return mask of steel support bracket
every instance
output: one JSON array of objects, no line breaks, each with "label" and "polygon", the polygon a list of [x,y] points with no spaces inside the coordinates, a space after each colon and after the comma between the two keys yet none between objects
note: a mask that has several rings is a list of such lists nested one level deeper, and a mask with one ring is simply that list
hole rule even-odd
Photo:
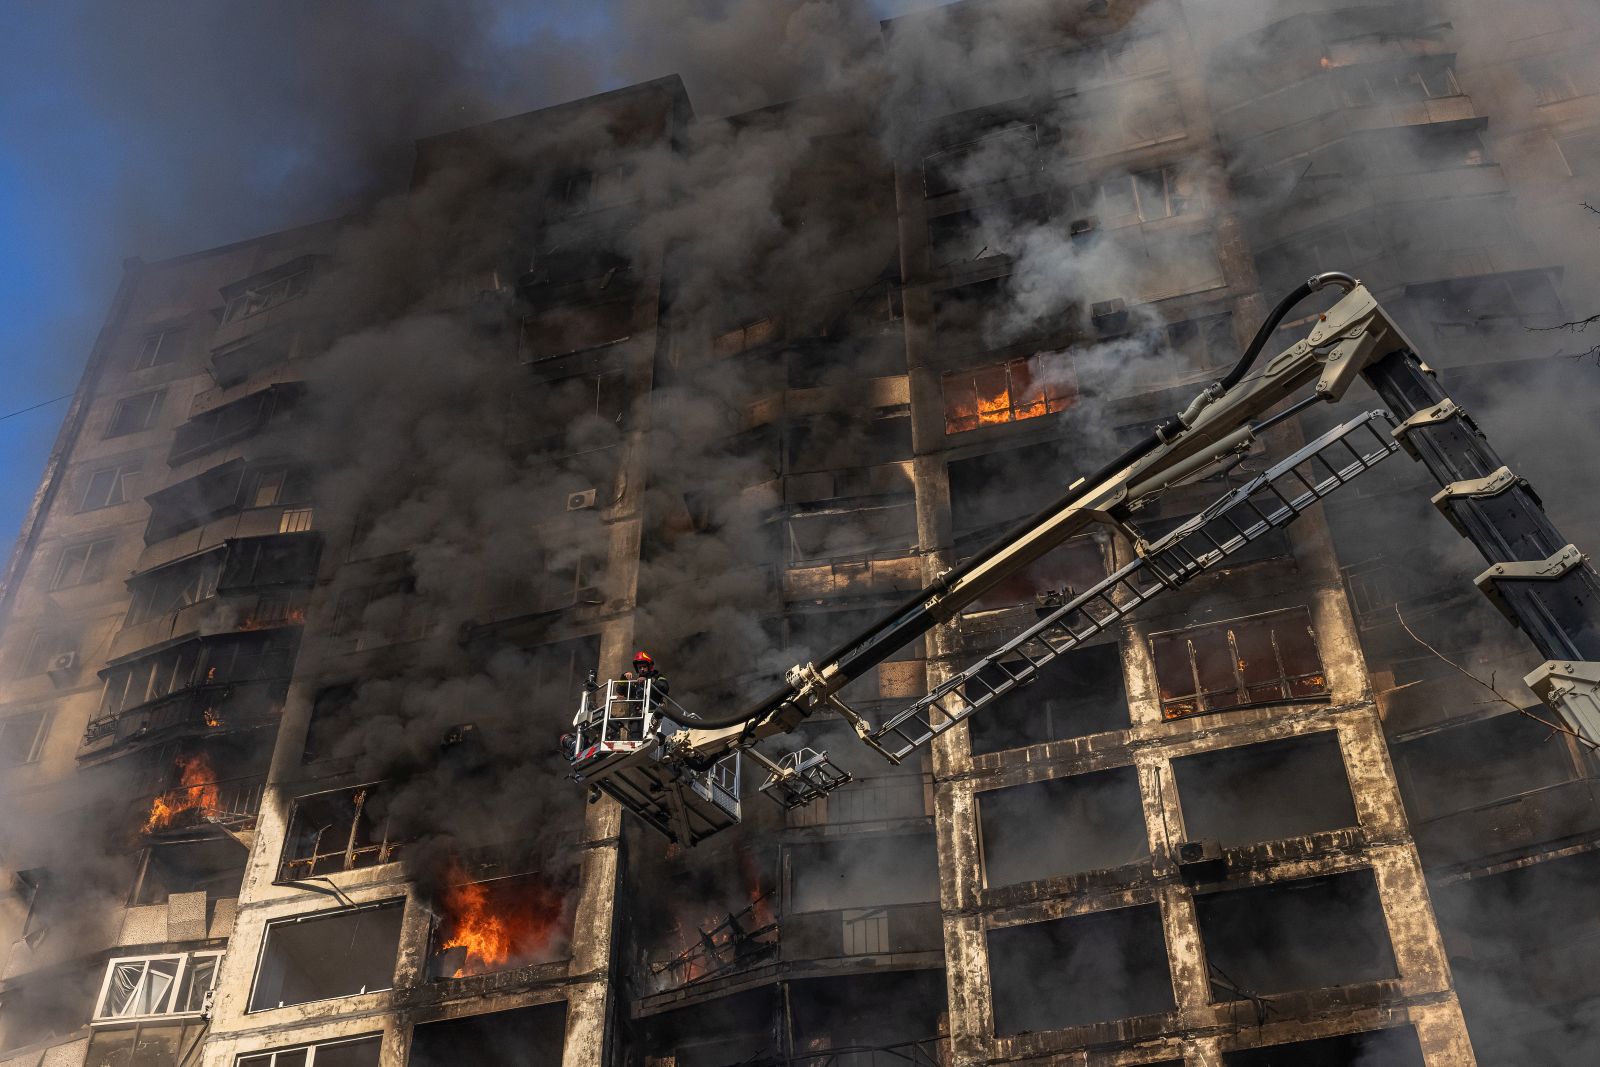
[{"label": "steel support bracket", "polygon": [[1446,506],[1449,501],[1459,499],[1481,499],[1492,498],[1525,481],[1511,471],[1508,466],[1502,466],[1485,477],[1451,482],[1431,497],[1431,502],[1457,530],[1458,534],[1465,538],[1470,537],[1451,509]]},{"label": "steel support bracket", "polygon": [[1501,594],[1498,583],[1505,581],[1551,581],[1562,577],[1582,564],[1585,556],[1573,545],[1568,544],[1545,560],[1527,561],[1511,561],[1494,564],[1475,578],[1474,583],[1515,626],[1521,627],[1521,623]]},{"label": "steel support bracket", "polygon": [[1446,421],[1465,412],[1449,398],[1445,398],[1434,406],[1416,411],[1392,430],[1392,435],[1401,445],[1415,462],[1420,458],[1413,445],[1408,439],[1409,432],[1416,428]]},{"label": "steel support bracket", "polygon": [[1577,661],[1547,661],[1524,677],[1524,682],[1548,706],[1559,715],[1562,721],[1582,738],[1594,744],[1600,744],[1600,663]]}]

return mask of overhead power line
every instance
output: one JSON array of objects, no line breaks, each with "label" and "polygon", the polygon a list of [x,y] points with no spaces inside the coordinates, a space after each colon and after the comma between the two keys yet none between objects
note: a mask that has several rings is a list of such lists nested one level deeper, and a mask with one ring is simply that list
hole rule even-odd
[{"label": "overhead power line", "polygon": [[68,393],[0,416],[1,421],[42,408],[51,404],[56,403],[69,398],[75,394]]}]

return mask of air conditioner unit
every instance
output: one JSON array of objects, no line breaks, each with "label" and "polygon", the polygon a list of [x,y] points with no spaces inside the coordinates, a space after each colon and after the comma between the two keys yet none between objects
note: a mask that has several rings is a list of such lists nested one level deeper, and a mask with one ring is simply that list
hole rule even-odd
[{"label": "air conditioner unit", "polygon": [[1174,859],[1181,875],[1188,881],[1217,881],[1226,875],[1226,861],[1219,842],[1211,839],[1180,841],[1174,849]]},{"label": "air conditioner unit", "polygon": [[1071,237],[1079,237],[1087,235],[1097,230],[1097,220],[1092,217],[1073,220],[1069,225],[1069,232]]},{"label": "air conditioner unit", "polygon": [[597,499],[597,490],[593,488],[571,493],[567,496],[566,511],[572,511],[582,510],[596,507]]},{"label": "air conditioner unit", "polygon": [[52,658],[48,666],[47,670],[51,677],[59,682],[76,674],[78,667],[78,655],[75,649],[59,653]]}]

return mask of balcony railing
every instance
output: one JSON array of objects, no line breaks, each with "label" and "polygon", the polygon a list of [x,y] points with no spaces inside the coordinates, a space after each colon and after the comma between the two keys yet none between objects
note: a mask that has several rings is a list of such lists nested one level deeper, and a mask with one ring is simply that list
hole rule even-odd
[{"label": "balcony railing", "polygon": [[90,721],[84,734],[83,745],[88,746],[112,737],[112,744],[151,740],[165,735],[192,732],[236,730],[271,723],[281,709],[282,683],[268,681],[193,687]]}]

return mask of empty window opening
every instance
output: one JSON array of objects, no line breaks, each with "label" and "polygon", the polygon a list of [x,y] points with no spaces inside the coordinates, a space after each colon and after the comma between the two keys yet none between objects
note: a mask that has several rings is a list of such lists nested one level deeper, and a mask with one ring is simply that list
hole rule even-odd
[{"label": "empty window opening", "polygon": [[1091,587],[1106,576],[1105,551],[1092,537],[1079,537],[1059,546],[1040,559],[1002,580],[975,600],[968,611],[981,611],[1020,606],[1051,608],[1064,604],[1079,592]]},{"label": "empty window opening", "polygon": [[903,1067],[922,1067],[945,1062],[944,1043],[939,1036],[939,1019],[946,1010],[946,989],[942,969],[795,981],[788,989],[797,1067],[870,1067],[894,1064]]},{"label": "empty window opening", "polygon": [[1209,965],[1213,998],[1222,1001],[1395,978],[1397,973],[1375,878],[1369,869],[1247,889],[1198,895],[1195,900],[1200,929]]},{"label": "empty window opening", "polygon": [[222,952],[214,951],[151,956],[115,958],[109,961],[93,1017],[95,1022],[126,1021],[173,1015],[197,1015],[203,1010],[206,995],[214,986]]},{"label": "empty window opening", "polygon": [[1342,1035],[1315,1040],[1274,1045],[1224,1054],[1224,1067],[1369,1067],[1425,1067],[1416,1031],[1409,1027]]},{"label": "empty window opening", "polygon": [[1185,837],[1194,840],[1213,840],[1228,848],[1358,825],[1357,817],[1336,733],[1327,731],[1286,739],[1217,750],[1173,760],[1173,770],[1182,806]]},{"label": "empty window opening", "polygon": [[[441,890],[437,904],[438,918],[433,934],[433,973],[440,978],[459,978],[556,960],[565,954],[570,926],[569,896],[539,874],[526,874],[480,881],[457,881]],[[460,878],[465,873],[458,867],[453,873]]]},{"label": "empty window opening", "polygon": [[234,1067],[380,1067],[381,1035],[363,1037],[323,1042],[293,1048],[238,1056]]},{"label": "empty window opening", "polygon": [[532,362],[620,343],[629,339],[632,330],[633,302],[631,298],[578,306],[558,306],[541,311],[524,319],[521,334],[521,349],[524,362]]},{"label": "empty window opening", "polygon": [[121,399],[116,405],[104,436],[110,438],[145,431],[153,425],[160,410],[163,392],[155,391]]},{"label": "empty window opening", "polygon": [[1145,862],[1149,857],[1137,770],[1130,766],[978,793],[979,815],[985,882],[991,888]]},{"label": "empty window opening", "polygon": [[495,1064],[504,1067],[544,1067],[561,1062],[566,1025],[566,1004],[559,1002],[418,1025],[414,1029],[409,1061],[410,1067],[459,1067],[463,1064]]},{"label": "empty window opening", "polygon": [[406,577],[345,590],[337,599],[329,635],[336,639],[353,639],[357,650],[418,639],[426,634],[430,619],[425,601],[416,594],[414,578]]},{"label": "empty window opening", "polygon": [[280,881],[290,881],[379,865],[391,861],[401,844],[389,838],[388,820],[382,813],[372,785],[305,796],[295,800],[278,877]]},{"label": "empty window opening", "polygon": [[1514,711],[1452,726],[1396,745],[1393,749],[1409,812],[1420,822],[1496,803],[1577,779],[1578,772],[1568,748],[1551,737],[1550,729]]},{"label": "empty window opening", "polygon": [[1035,680],[1008,693],[967,720],[972,754],[981,755],[1030,745],[1125,728],[1129,725],[1120,647],[1114,642],[1075,649],[1057,658],[1035,676]]},{"label": "empty window opening", "polygon": [[861,835],[818,844],[799,844],[789,847],[787,859],[791,879],[788,911],[805,912],[932,902],[938,899],[937,851],[932,834],[900,835]]},{"label": "empty window opening", "polygon": [[943,376],[943,388],[947,434],[961,433],[983,426],[1025,420],[1063,411],[1075,403],[1077,394],[1076,375],[1069,352],[1048,352],[970,371],[951,372]]},{"label": "empty window opening", "polygon": [[648,1032],[642,1044],[662,1067],[726,1067],[737,1064],[782,1063],[787,1026],[782,1020],[788,1014],[779,1007],[774,986],[723,997],[648,1019]]},{"label": "empty window opening", "polygon": [[141,466],[135,461],[93,471],[88,477],[78,511],[84,512],[122,504],[134,499],[136,492],[134,483]]},{"label": "empty window opening", "polygon": [[1153,636],[1151,642],[1159,684],[1163,718],[1168,720],[1236,708],[1327,697],[1330,691],[1311,626],[1308,608],[1300,607]]},{"label": "empty window opening", "polygon": [[107,538],[66,547],[61,551],[51,583],[51,589],[61,589],[99,582],[105,575],[106,565],[115,543],[113,539]]},{"label": "empty window opening", "polygon": [[996,1036],[1009,1036],[1172,1011],[1175,1005],[1158,905],[1143,905],[989,931],[988,938]]},{"label": "empty window opening", "polygon": [[382,990],[392,986],[404,907],[400,900],[274,921],[267,924],[260,962],[248,1010],[255,1011]]},{"label": "empty window opening", "polygon": [[171,328],[150,333],[141,338],[132,366],[132,370],[143,370],[173,362],[182,354],[183,344],[186,331],[182,328]]},{"label": "empty window opening", "polygon": [[146,850],[132,901],[137,906],[164,903],[170,894],[205,892],[210,899],[235,897],[239,894],[248,852],[240,840],[226,835],[219,835],[198,840],[166,841],[154,844]]},{"label": "empty window opening", "polygon": [[351,683],[324,687],[313,696],[311,716],[302,756],[303,763],[335,757],[357,697],[357,687]]},{"label": "empty window opening", "polygon": [[219,827],[236,832],[254,828],[266,782],[263,756],[245,744],[235,746],[216,739],[200,745],[179,745],[169,760],[158,763],[156,790],[149,800],[141,831],[148,835]]}]

